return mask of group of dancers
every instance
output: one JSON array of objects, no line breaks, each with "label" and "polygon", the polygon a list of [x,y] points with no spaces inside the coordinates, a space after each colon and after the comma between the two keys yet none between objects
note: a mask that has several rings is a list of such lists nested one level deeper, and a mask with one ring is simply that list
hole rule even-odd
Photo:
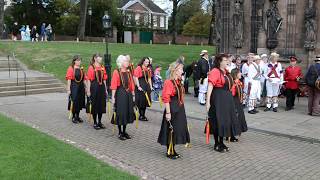
[{"label": "group of dancers", "polygon": [[[68,107],[73,123],[80,123],[84,121],[79,117],[80,110],[85,108],[87,113],[93,121],[93,126],[95,130],[106,129],[101,120],[102,115],[108,111],[107,103],[110,102],[113,108],[111,123],[118,127],[118,139],[124,140],[133,138],[126,131],[127,124],[132,124],[135,120],[146,121],[149,119],[145,116],[146,108],[151,106],[150,95],[153,90],[151,78],[152,76],[152,69],[150,66],[150,58],[144,57],[134,68],[129,55],[119,55],[116,61],[117,68],[113,71],[110,88],[112,92],[110,101],[109,102],[106,80],[108,79],[106,71],[102,63],[102,57],[98,54],[94,54],[86,74],[81,64],[81,57],[77,55],[73,57],[72,62],[68,69],[66,74],[67,86],[67,92],[69,96]],[[215,66],[208,74],[208,83],[207,104],[209,133],[214,135],[215,142],[214,149],[219,152],[230,151],[223,141],[227,137],[232,143],[239,140],[235,137],[248,130],[243,109],[242,103],[244,95],[242,90],[241,73],[239,69],[233,69],[230,73],[227,69],[229,56],[225,54],[220,54],[215,57],[214,62]],[[187,123],[187,119],[184,104],[185,91],[183,82],[184,70],[184,60],[180,58],[169,65],[168,77],[164,82],[162,94],[162,100],[164,104],[164,110],[162,123],[159,134],[158,143],[167,146],[167,150],[166,154],[169,159],[176,159],[182,157],[175,151],[175,145],[180,144],[186,144],[190,143],[190,136]]]}]

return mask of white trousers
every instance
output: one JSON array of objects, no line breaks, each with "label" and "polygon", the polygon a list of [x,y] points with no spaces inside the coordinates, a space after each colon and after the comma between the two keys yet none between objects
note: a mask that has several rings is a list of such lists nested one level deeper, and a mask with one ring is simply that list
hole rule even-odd
[{"label": "white trousers", "polygon": [[259,102],[261,95],[261,85],[259,80],[254,80],[251,82],[251,86],[250,89],[247,89],[251,91],[247,93],[249,93],[248,108],[249,111],[253,110],[255,107],[258,100]]},{"label": "white trousers", "polygon": [[198,102],[202,104],[205,104],[206,102],[206,95],[208,87],[208,80],[206,77],[203,81],[203,84],[201,84],[200,80],[199,83],[199,89]]},{"label": "white trousers", "polygon": [[278,83],[272,83],[267,80],[266,84],[267,94],[267,108],[272,108],[270,107],[277,108],[278,106],[278,97],[280,89],[280,84]]},{"label": "white trousers", "polygon": [[267,93],[267,97],[277,97],[279,95],[280,85],[279,83],[272,83],[267,80],[266,85]]}]

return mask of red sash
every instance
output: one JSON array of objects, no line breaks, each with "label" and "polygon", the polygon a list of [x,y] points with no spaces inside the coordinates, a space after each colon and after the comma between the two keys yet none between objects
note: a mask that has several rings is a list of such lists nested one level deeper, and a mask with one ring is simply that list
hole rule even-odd
[{"label": "red sash", "polygon": [[278,66],[278,64],[277,64],[274,66],[273,66],[270,64],[268,64],[272,66],[271,68],[270,66],[271,70],[270,72],[267,76],[269,77],[274,74],[275,76],[275,78],[279,78],[279,76],[276,71],[276,69]]}]

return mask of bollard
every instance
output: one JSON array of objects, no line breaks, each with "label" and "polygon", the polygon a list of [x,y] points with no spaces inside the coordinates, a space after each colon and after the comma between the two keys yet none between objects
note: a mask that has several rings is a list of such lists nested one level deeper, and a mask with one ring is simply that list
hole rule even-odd
[{"label": "bollard", "polygon": [[186,42],[187,47],[189,44],[189,42]]},{"label": "bollard", "polygon": [[169,45],[171,45],[171,41],[169,41]]}]

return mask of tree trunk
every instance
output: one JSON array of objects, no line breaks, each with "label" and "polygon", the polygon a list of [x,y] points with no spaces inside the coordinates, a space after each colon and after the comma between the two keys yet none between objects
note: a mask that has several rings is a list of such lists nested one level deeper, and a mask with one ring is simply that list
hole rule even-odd
[{"label": "tree trunk", "polygon": [[0,0],[0,38],[1,40],[3,36],[3,32],[4,20],[4,3],[5,5],[4,0]]},{"label": "tree trunk", "polygon": [[85,38],[85,32],[86,22],[87,8],[88,4],[88,0],[81,0],[80,3],[80,22],[78,28],[77,37],[78,35],[79,40],[84,40]]},{"label": "tree trunk", "polygon": [[215,13],[216,15],[215,10],[215,3],[213,0],[211,10],[211,15],[210,30],[208,44],[210,45],[214,45],[215,31]]},{"label": "tree trunk", "polygon": [[173,4],[172,19],[172,34],[173,32],[172,44],[176,44],[177,29],[176,24],[176,17],[178,9],[178,4],[180,0],[173,0]]}]

